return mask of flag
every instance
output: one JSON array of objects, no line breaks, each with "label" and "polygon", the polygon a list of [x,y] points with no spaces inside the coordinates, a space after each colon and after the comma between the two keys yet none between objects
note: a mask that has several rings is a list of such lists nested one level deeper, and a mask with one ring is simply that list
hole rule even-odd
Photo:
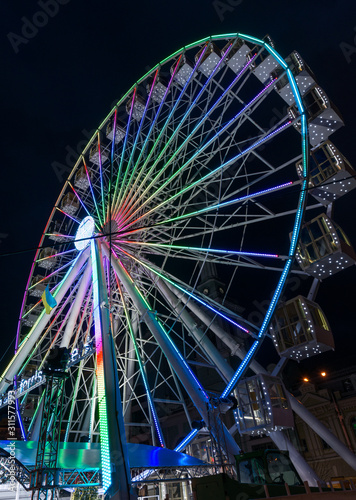
[{"label": "flag", "polygon": [[42,300],[47,314],[50,314],[51,310],[57,305],[57,303],[55,299],[51,294],[48,284],[45,290],[42,295]]}]

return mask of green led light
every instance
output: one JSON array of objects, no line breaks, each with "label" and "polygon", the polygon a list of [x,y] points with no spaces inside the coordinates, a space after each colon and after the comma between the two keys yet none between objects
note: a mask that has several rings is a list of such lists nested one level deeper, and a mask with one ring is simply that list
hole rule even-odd
[{"label": "green led light", "polygon": [[93,296],[94,308],[93,308],[95,328],[96,356],[97,366],[96,371],[98,386],[98,401],[100,425],[100,441],[103,488],[105,493],[112,483],[111,471],[110,450],[110,446],[107,417],[108,413],[105,390],[105,385],[103,359],[102,332],[101,326],[100,309],[98,267],[97,249],[95,240],[91,240],[91,250],[93,274]]}]

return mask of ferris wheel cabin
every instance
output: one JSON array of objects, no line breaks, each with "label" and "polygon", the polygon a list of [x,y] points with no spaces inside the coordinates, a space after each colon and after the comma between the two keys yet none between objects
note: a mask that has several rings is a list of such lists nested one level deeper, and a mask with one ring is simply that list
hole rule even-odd
[{"label": "ferris wheel cabin", "polygon": [[[270,79],[270,76],[273,71],[280,67],[274,56],[273,56],[266,51],[261,49],[259,46],[255,46],[249,53],[247,56],[248,61],[254,58],[254,59],[250,67],[254,75],[263,83]],[[274,43],[269,35],[267,35],[262,39],[272,47],[274,47]]]},{"label": "ferris wheel cabin", "polygon": [[259,374],[240,381],[236,389],[238,405],[237,409],[240,433],[254,435],[293,427],[294,423],[293,416],[286,390],[281,380],[277,377],[264,374]]},{"label": "ferris wheel cabin", "polygon": [[[326,141],[319,146],[311,150],[309,162],[310,180],[309,179],[310,194],[320,202],[326,205],[336,200],[356,187],[355,171],[348,161],[334,145],[331,141]],[[303,178],[302,163],[300,160],[296,165],[299,177]]]},{"label": "ferris wheel cabin", "polygon": [[[314,85],[304,94],[303,99],[308,119],[309,129],[309,140],[312,147],[316,146],[327,139],[334,132],[344,125],[341,116],[322,88],[317,85]],[[295,104],[290,107],[288,111],[291,119],[296,120],[299,116],[299,110]],[[298,130],[300,130],[300,122],[297,121],[294,126]]]},{"label": "ferris wheel cabin", "polygon": [[114,134],[115,136],[115,144],[118,144],[125,136],[125,128],[124,124],[119,124],[117,121],[116,126],[114,131],[114,119],[113,119],[108,122],[106,129],[106,137],[111,143],[114,139]]},{"label": "ferris wheel cabin", "polygon": [[[293,51],[286,59],[298,86],[300,92],[302,96],[313,86],[316,84],[315,78],[312,72],[300,56],[298,52]],[[287,104],[291,105],[296,101],[287,76],[282,68],[276,68],[271,74],[271,78],[278,79],[274,88]]]},{"label": "ferris wheel cabin", "polygon": [[356,255],[352,246],[346,235],[338,225],[329,218],[326,214],[322,213],[310,221],[305,223],[302,227],[296,254],[296,260],[303,271],[321,280],[338,272],[356,263]]},{"label": "ferris wheel cabin", "polygon": [[[225,58],[226,64],[234,73],[238,74],[243,67],[246,63],[246,59],[247,55],[250,51],[250,49],[242,39],[238,39],[235,43],[231,48]],[[222,54],[225,55],[231,44],[230,45],[230,41],[222,50]]]},{"label": "ferris wheel cabin", "polygon": [[271,323],[270,330],[276,349],[280,356],[299,361],[329,350],[333,350],[335,346],[330,326],[321,308],[315,303],[301,296],[297,296],[283,304],[277,310]]},{"label": "ferris wheel cabin", "polygon": [[61,208],[66,214],[71,215],[75,215],[79,209],[80,205],[80,203],[77,197],[74,193],[70,192],[68,192],[64,197],[61,203]]}]

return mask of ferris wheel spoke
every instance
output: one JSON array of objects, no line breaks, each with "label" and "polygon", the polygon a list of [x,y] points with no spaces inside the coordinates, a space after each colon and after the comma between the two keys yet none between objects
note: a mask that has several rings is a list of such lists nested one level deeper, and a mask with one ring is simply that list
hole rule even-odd
[{"label": "ferris wheel spoke", "polygon": [[[163,126],[162,130],[161,130],[157,140],[155,142],[151,150],[152,153],[155,149],[155,147],[160,139],[169,123],[172,116],[180,101],[181,97],[183,97],[186,88],[190,82],[190,81],[193,76],[195,68],[182,90],[175,104],[166,121],[166,126]],[[115,211],[119,210],[120,203],[122,202],[122,197],[121,195],[122,191],[122,187],[125,183],[126,178],[128,170],[126,168],[123,180],[121,184],[119,193],[117,197],[118,202],[115,207]],[[151,155],[149,155],[145,162],[143,168],[145,167]],[[120,167],[122,162],[123,157],[123,153],[121,156]],[[120,178],[120,168],[119,173],[117,180]],[[132,99],[132,106],[134,102],[134,98]],[[204,55],[202,53],[201,57]],[[178,62],[177,64],[176,68],[178,66]],[[199,64],[197,62],[196,66]],[[132,108],[131,111],[132,114]]]},{"label": "ferris wheel spoke", "polygon": [[[221,215],[223,222],[221,227],[215,225],[211,226],[211,232],[225,229],[242,224],[247,223],[244,219],[242,223],[236,222],[229,226],[229,220],[237,217],[237,212],[241,209],[241,205],[249,201],[254,201],[258,198],[264,196],[269,195],[282,190],[299,185],[302,181],[291,181],[282,185],[272,187],[259,191],[231,200],[222,202],[217,205],[205,206],[201,209],[174,217],[156,222],[154,226],[144,226],[131,232],[127,231],[123,231],[119,236],[124,237],[135,232],[153,230],[160,226],[169,226],[173,223],[176,224],[188,219],[198,218],[205,213],[208,217],[211,211],[211,217],[216,217],[216,211],[232,205],[237,205],[235,211],[230,215]],[[278,214],[272,212],[264,206],[256,203],[256,206],[259,206],[261,212],[265,214],[261,218],[261,214],[250,214],[249,218],[254,220],[249,220],[248,223],[265,221],[267,218],[287,215],[294,212],[285,212]],[[203,233],[194,233],[194,226],[185,226],[185,228],[193,231],[191,238]],[[183,233],[183,238],[189,237],[188,233]],[[202,220],[207,223],[209,222],[206,219]],[[166,202],[160,202],[162,206]],[[245,217],[243,214],[241,217]]]},{"label": "ferris wheel spoke", "polygon": [[79,225],[80,224],[80,220],[79,220],[73,216],[61,209],[57,206],[56,205],[56,210],[73,221],[77,224]]},{"label": "ferris wheel spoke", "polygon": [[[68,181],[68,184],[77,198],[83,208],[88,216],[91,216],[91,213],[83,201],[81,197],[75,189],[70,181]],[[97,229],[99,229],[99,227],[97,223],[96,224]]]},{"label": "ferris wheel spoke", "polygon": [[[9,364],[4,371],[0,378],[0,391],[2,391],[9,386],[9,382],[19,370],[24,363],[31,350],[37,341],[44,327],[46,326],[55,310],[55,307],[48,316],[43,310],[32,328],[26,337],[21,342],[16,353]],[[58,303],[60,302],[80,271],[88,257],[88,252],[82,251],[72,264],[65,277],[55,290],[54,297]]]},{"label": "ferris wheel spoke", "polygon": [[163,273],[157,269],[155,267],[153,264],[149,264],[141,259],[137,259],[137,258],[121,249],[122,252],[140,265],[164,280],[190,296],[200,303],[220,316],[238,328],[248,333],[250,332],[233,320],[209,305],[207,301],[203,300],[189,290],[189,286],[185,284],[183,285],[179,284],[174,276],[170,275],[170,279],[165,271],[163,275]]},{"label": "ferris wheel spoke", "polygon": [[[175,172],[155,191],[154,195],[149,196],[145,203],[146,204],[155,196],[178,176],[188,166],[212,144],[218,139],[223,132],[227,131],[228,128],[247,113],[251,108],[264,94],[267,91],[271,92],[273,89],[273,80],[260,92],[232,118],[210,139],[200,148]],[[145,194],[149,191],[162,175],[180,151],[179,147],[178,149],[165,164],[164,166],[145,189],[142,194]],[[264,143],[263,137],[260,141],[256,141],[257,145]],[[137,209],[131,213],[131,217],[135,216]],[[191,135],[189,135],[186,140],[186,141],[191,140]],[[181,146],[181,148],[186,145],[186,144],[185,140]],[[200,124],[198,124],[196,129],[198,129]],[[201,123],[204,123],[204,117]],[[272,131],[271,134],[275,135]],[[193,135],[195,128],[192,133]],[[251,150],[255,148],[251,148]]]},{"label": "ferris wheel spoke", "polygon": [[[142,242],[127,240],[117,242],[117,248],[119,243],[128,249],[129,248],[136,245],[148,249],[146,253],[150,254],[165,255],[168,250],[170,258],[185,258],[200,261],[206,260],[211,262],[220,263],[228,265],[235,265],[238,261],[240,265],[244,265],[240,258],[256,258],[269,259],[286,260],[289,256],[283,255],[255,252],[227,250],[220,249],[178,245],[159,243]],[[264,268],[266,267],[258,264],[250,259],[252,266]],[[157,249],[156,252],[150,249]],[[274,270],[278,268],[270,268]],[[210,256],[207,258],[207,254]]]},{"label": "ferris wheel spoke", "polygon": [[[86,176],[90,190],[92,199],[94,204],[96,215],[100,225],[103,225],[103,221],[101,218],[99,210],[94,192],[92,182],[90,176],[85,160],[84,156],[83,158],[83,163],[86,175]],[[96,225],[98,224],[95,221]]]},{"label": "ferris wheel spoke", "polygon": [[[159,117],[162,110],[168,94],[170,90],[179,64],[182,56],[179,56],[178,60],[177,60],[168,85],[163,97],[162,101],[156,114],[153,122],[146,137],[144,145],[140,152],[139,161],[142,155],[146,148],[146,145],[150,139],[151,135],[155,128],[155,124]],[[158,138],[154,142],[154,144],[147,156],[147,157],[139,173],[135,182],[137,184],[140,179],[141,175],[144,171],[144,169],[147,165],[151,158],[152,154],[156,149],[161,138],[165,132],[165,126],[163,126],[160,131]],[[114,209],[113,216],[117,215],[118,208],[121,198],[116,196],[115,208]],[[180,97],[179,95],[178,100],[179,102]],[[134,183],[133,188],[136,187]],[[116,188],[115,193],[116,195]]]},{"label": "ferris wheel spoke", "polygon": [[210,212],[216,210],[221,209],[228,206],[246,202],[250,200],[254,200],[259,197],[274,192],[290,187],[295,186],[295,184],[300,184],[301,181],[296,181],[294,182],[290,181],[290,182],[280,185],[273,187],[268,188],[259,192],[252,193],[248,195],[228,201],[223,202],[218,205],[209,206],[204,208],[197,211],[171,218],[157,223],[157,225],[165,224],[169,224],[177,221],[182,219],[195,217],[207,212]]},{"label": "ferris wheel spoke", "polygon": [[121,205],[125,205],[126,199],[125,197],[128,190],[131,186],[131,184],[139,164],[139,159],[135,161],[133,167],[132,165],[130,176],[127,182],[125,182],[126,177],[126,173],[130,171],[131,163],[137,147],[140,137],[144,121],[146,117],[148,107],[150,103],[156,80],[158,74],[158,70],[156,70],[152,83],[150,87],[150,90],[140,122],[138,129],[136,133],[134,143],[131,150],[130,156],[126,165],[125,175],[123,184],[124,188],[122,192],[120,188],[119,197],[121,201],[122,199]]},{"label": "ferris wheel spoke", "polygon": [[[165,144],[162,150],[152,165],[149,170],[148,175],[154,170],[161,158],[165,154],[166,150],[170,147],[172,142],[176,137],[184,121],[189,115],[195,104],[201,95],[203,91],[208,83],[208,81],[203,87],[195,99],[194,103],[191,104],[186,112],[183,116],[179,121],[178,126],[174,130]],[[190,82],[198,66],[200,61],[204,54],[207,47],[205,47],[196,64],[188,80],[176,101],[174,106],[167,119],[165,124],[161,130],[155,143],[151,150],[153,152],[158,142],[162,137],[171,121],[171,119],[174,115],[174,113],[184,95],[185,90]],[[144,169],[151,155],[149,154],[146,160],[141,169],[142,170]],[[119,196],[120,200],[121,198],[120,194]]]},{"label": "ferris wheel spoke", "polygon": [[[172,132],[170,137],[159,156],[154,163],[149,173],[153,170],[157,163],[166,151],[171,145],[172,140],[174,139],[199,99],[209,85],[216,72],[220,70],[220,65],[224,59],[221,60],[212,73],[194,100],[190,105],[188,109],[180,120],[178,126]],[[249,61],[229,86],[217,100],[210,109],[203,111],[203,117],[194,128],[192,132],[185,138],[182,144],[178,148],[175,148],[172,160],[186,147],[187,142],[193,137],[195,133],[204,123],[212,112],[214,110],[236,82],[246,70],[252,61]],[[231,45],[224,55],[226,57],[231,49]],[[124,204],[120,210],[124,212]],[[160,176],[164,170],[160,169]],[[143,184],[146,183],[144,179]],[[165,165],[165,168],[169,165]],[[148,174],[146,178],[148,178]]]},{"label": "ferris wheel spoke", "polygon": [[103,220],[105,220],[105,211],[104,194],[104,190],[103,171],[102,158],[101,147],[100,138],[100,134],[98,131],[97,138],[98,149],[99,161],[99,165],[100,185],[101,205]]},{"label": "ferris wheel spoke", "polygon": [[[133,157],[135,153],[137,145],[139,141],[144,121],[146,117],[148,107],[151,101],[151,97],[158,74],[158,70],[154,73],[153,81],[151,85],[150,90],[140,122],[138,129],[136,133],[134,143],[132,147],[130,155],[126,165],[126,172],[129,172]],[[126,200],[124,199],[126,195],[128,189],[130,188],[132,180],[136,172],[138,165],[139,159],[142,153],[142,148],[139,155],[139,156],[132,167],[129,180],[125,183],[125,177],[123,184],[125,186],[123,191],[121,194],[121,188],[118,197],[122,200],[122,205],[124,205]]]},{"label": "ferris wheel spoke", "polygon": [[[122,182],[119,189],[119,195],[117,190],[118,190],[119,183],[122,179],[122,170],[127,144],[129,133],[134,107],[135,99],[137,88],[135,87],[133,91],[128,120],[128,122],[126,126],[126,130],[124,140],[120,157],[114,192],[113,200],[120,199],[120,195],[122,187]],[[128,174],[126,169],[124,176]],[[123,182],[125,181],[125,177],[124,177]],[[115,211],[115,204],[114,209]]]},{"label": "ferris wheel spoke", "polygon": [[[218,173],[223,171],[240,159],[264,143],[280,133],[293,123],[289,121],[271,132],[266,133],[263,137],[256,141],[250,146],[232,158],[210,172],[206,173],[202,178],[197,180],[186,186],[176,193],[147,211],[146,213],[136,218],[133,222],[129,222],[121,228],[121,230],[125,230],[133,224],[145,217],[160,209],[188,191],[192,189],[198,184],[210,178],[214,178]],[[159,188],[156,193],[158,194],[171,179],[165,182],[164,185]],[[150,198],[143,202],[141,208],[148,203]],[[137,213],[137,210],[132,213],[130,219]]]},{"label": "ferris wheel spoke", "polygon": [[122,292],[120,285],[119,290],[121,297],[127,323],[129,327],[129,331],[131,336],[135,351],[137,361],[138,361],[141,376],[143,380],[146,392],[146,395],[153,417],[157,433],[161,446],[165,446],[163,434],[159,422],[158,416],[154,405],[151,396],[151,390],[147,378],[145,370],[139,351],[138,346],[136,342],[135,336],[129,316],[124,298]]}]

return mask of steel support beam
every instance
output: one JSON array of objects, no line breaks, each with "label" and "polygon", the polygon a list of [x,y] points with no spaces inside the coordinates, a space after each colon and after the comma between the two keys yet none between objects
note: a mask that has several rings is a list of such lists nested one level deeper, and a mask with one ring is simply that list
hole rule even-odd
[{"label": "steel support beam", "polygon": [[137,498],[132,489],[123,416],[117,369],[115,347],[110,325],[109,304],[101,248],[99,241],[91,240],[91,253],[93,273],[93,293],[96,351],[96,358],[97,362],[96,371],[98,382],[98,399],[100,423],[102,469],[103,485],[109,499],[116,500],[133,500]]},{"label": "steel support beam", "polygon": [[[205,422],[209,421],[208,415],[209,399],[203,388],[176,347],[158,319],[136,287],[122,264],[116,258],[112,258],[112,265],[117,275],[139,312],[142,318],[160,346],[163,352],[183,385],[188,393],[196,408]],[[224,429],[224,437],[226,441],[229,461],[234,461],[234,455],[239,454],[239,448],[237,444],[226,428]],[[109,250],[103,245],[104,252],[109,256]]]},{"label": "steel support beam", "polygon": [[[199,305],[178,289],[171,285],[169,287],[176,296],[180,298],[185,305],[231,349],[238,356],[242,359],[244,358],[243,352],[229,333],[225,331],[215,322],[211,318]],[[313,470],[307,463],[301,455],[281,431],[276,431],[268,433],[279,449],[288,450],[295,466],[303,479],[308,481],[312,485],[317,486],[318,477]],[[256,373],[267,373],[267,371],[254,360],[250,364],[250,368]],[[230,371],[228,373],[229,378],[225,381],[229,381],[234,374],[234,370],[229,366]],[[206,336],[201,340],[201,345],[204,349]]]},{"label": "steel support beam", "polygon": [[85,249],[78,257],[65,276],[54,294],[56,300],[58,305],[48,314],[43,310],[35,324],[27,336],[22,342],[17,352],[3,373],[0,378],[0,393],[6,391],[15,376],[27,359],[32,349],[35,345],[45,327],[49,322],[59,304],[74,281],[88,257],[89,251]]}]

